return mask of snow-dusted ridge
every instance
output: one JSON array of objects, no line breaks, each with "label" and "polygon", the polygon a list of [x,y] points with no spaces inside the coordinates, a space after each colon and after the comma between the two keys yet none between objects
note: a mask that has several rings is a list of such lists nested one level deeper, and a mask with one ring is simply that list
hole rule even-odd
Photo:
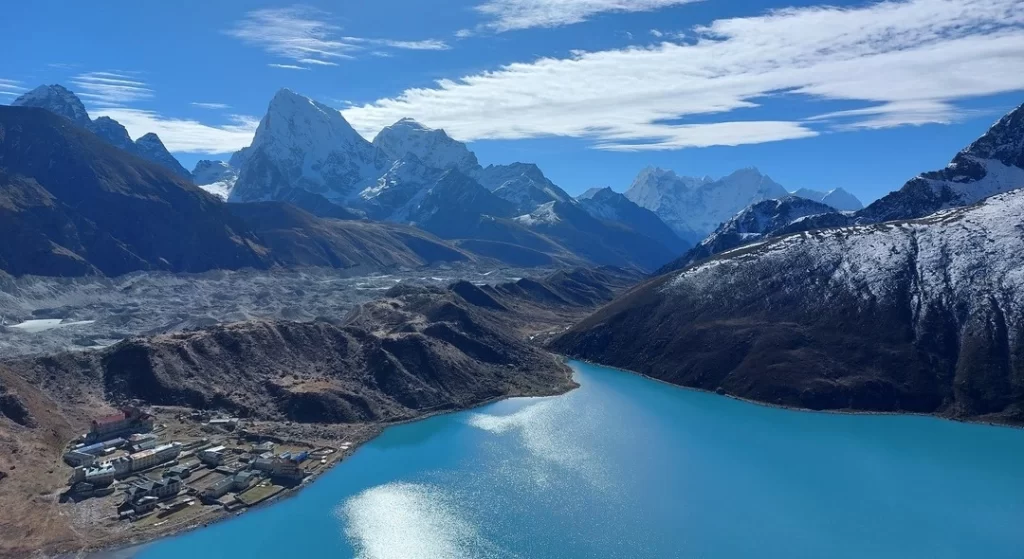
[{"label": "snow-dusted ridge", "polygon": [[1024,309],[1024,226],[1020,223],[1024,210],[1024,188],[993,196],[973,206],[946,210],[919,219],[797,233],[720,254],[715,258],[679,272],[663,289],[668,290],[683,288],[695,290],[733,274],[749,274],[751,270],[775,270],[784,276],[775,280],[786,289],[799,290],[808,288],[808,281],[817,276],[824,281],[815,285],[814,291],[824,294],[821,306],[827,306],[829,294],[855,295],[866,304],[893,304],[903,297],[909,297],[916,312],[924,313],[932,305],[987,306],[991,301],[1019,316]]}]

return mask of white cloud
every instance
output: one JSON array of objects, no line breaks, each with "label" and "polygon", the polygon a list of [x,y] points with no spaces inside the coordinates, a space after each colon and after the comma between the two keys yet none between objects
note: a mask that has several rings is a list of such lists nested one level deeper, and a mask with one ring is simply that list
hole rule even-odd
[{"label": "white cloud", "polygon": [[606,12],[644,12],[694,2],[700,0],[489,0],[474,9],[491,19],[483,27],[499,32],[539,27],[558,27],[582,22],[598,14]]},{"label": "white cloud", "polygon": [[292,70],[309,70],[309,68],[297,65],[287,64],[270,63],[266,65],[272,68]]},{"label": "white cloud", "polygon": [[371,44],[397,49],[410,50],[449,50],[450,46],[444,41],[433,39],[428,40],[414,41],[382,40],[366,40]]},{"label": "white cloud", "polygon": [[207,109],[218,110],[227,109],[231,107],[227,104],[221,103],[198,102],[191,102],[190,104],[197,107]]},{"label": "white cloud", "polygon": [[0,78],[0,95],[13,96],[20,96],[25,90],[20,81],[16,80]]},{"label": "white cloud", "polygon": [[146,83],[138,80],[134,75],[120,72],[89,72],[74,76],[70,81],[76,88],[76,95],[98,106],[122,106],[126,104],[153,97],[153,91],[147,87]]},{"label": "white cloud", "polygon": [[329,66],[337,66],[337,63],[329,61],[315,59],[309,58],[304,58],[297,61],[300,64],[312,65]]},{"label": "white cloud", "polygon": [[[839,118],[860,118],[844,127],[860,128],[950,122],[958,100],[1024,89],[1024,13],[1018,0],[913,0],[904,2],[883,2],[855,8],[815,7],[776,10],[760,16],[719,20],[694,30],[696,40],[686,43],[663,42],[652,46],[573,54],[567,58],[542,58],[456,79],[440,80],[435,86],[405,90],[400,95],[342,111],[362,134],[369,136],[403,117],[413,117],[463,140],[532,138],[551,135],[592,139],[599,148],[623,150],[666,149],[705,145],[733,145],[810,136]],[[790,100],[838,100],[860,102],[876,108],[872,113],[834,115],[829,119],[748,122],[750,116],[729,114],[785,96]]]},{"label": "white cloud", "polygon": [[441,40],[408,41],[340,36],[340,27],[330,21],[331,15],[327,12],[306,6],[297,5],[291,7],[262,9],[249,12],[233,27],[224,32],[248,44],[260,47],[273,56],[290,60],[297,64],[270,64],[271,67],[293,69],[309,69],[308,65],[335,66],[338,60],[349,59],[371,47],[414,50],[444,50],[450,47]]},{"label": "white cloud", "polygon": [[654,28],[649,30],[649,34],[657,39],[682,40],[686,38],[686,34],[681,32],[673,31],[666,31]]},{"label": "white cloud", "polygon": [[230,123],[222,125],[207,125],[194,120],[166,117],[153,111],[125,108],[105,108],[92,111],[95,116],[107,116],[116,120],[125,126],[132,138],[136,139],[146,133],[153,132],[159,136],[169,151],[191,153],[224,153],[233,152],[250,145],[259,121],[251,116],[239,115],[232,115]]},{"label": "white cloud", "polygon": [[838,111],[812,116],[807,121],[835,121],[834,128],[841,130],[880,129],[908,125],[919,125],[935,123],[948,124],[958,121],[964,116],[964,112],[948,102],[931,100],[893,102],[856,109]]}]

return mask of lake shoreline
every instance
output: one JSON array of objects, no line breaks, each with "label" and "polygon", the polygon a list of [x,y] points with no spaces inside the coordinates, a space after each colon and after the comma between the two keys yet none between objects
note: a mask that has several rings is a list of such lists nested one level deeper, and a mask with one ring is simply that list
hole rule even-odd
[{"label": "lake shoreline", "polygon": [[790,406],[752,399],[728,393],[677,384],[638,372],[608,365],[581,358],[559,355],[566,361],[574,361],[617,371],[636,376],[679,389],[717,396],[769,408],[813,414],[861,416],[900,416],[923,417],[965,424],[1009,428],[1017,430],[1024,430],[1024,423],[1004,422],[967,418],[959,418],[933,413],[925,413],[905,411],[893,411],[846,409],[815,409]]},{"label": "lake shoreline", "polygon": [[76,559],[83,556],[89,559],[122,559],[133,557],[134,553],[158,541],[209,527],[244,515],[251,511],[269,507],[296,496],[310,487],[325,474],[333,470],[344,461],[354,456],[361,447],[377,438],[390,428],[423,421],[434,417],[463,412],[479,408],[501,401],[520,398],[544,398],[564,395],[580,387],[574,379],[575,371],[563,361],[569,373],[566,382],[548,391],[540,390],[534,393],[512,394],[497,396],[463,407],[431,411],[419,416],[385,423],[366,424],[368,436],[357,441],[347,441],[352,443],[346,452],[340,452],[337,460],[307,477],[298,485],[240,512],[231,513],[223,510],[210,512],[208,517],[199,522],[189,522],[179,526],[174,526],[164,531],[158,529],[147,533],[133,534],[134,538],[123,540],[114,539],[96,546],[91,546],[68,552],[59,552],[54,556],[59,559]]}]

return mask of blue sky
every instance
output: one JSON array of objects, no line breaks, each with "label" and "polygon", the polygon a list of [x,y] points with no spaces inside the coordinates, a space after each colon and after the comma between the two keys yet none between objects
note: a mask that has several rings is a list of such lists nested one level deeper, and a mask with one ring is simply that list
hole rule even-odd
[{"label": "blue sky", "polygon": [[61,83],[82,95],[93,117],[106,113],[124,123],[134,137],[154,130],[186,166],[246,146],[274,91],[284,86],[341,109],[352,124],[366,136],[407,115],[469,142],[483,163],[536,161],[555,182],[574,193],[603,184],[622,191],[641,167],[654,164],[688,175],[724,175],[739,167],[756,166],[790,189],[844,187],[867,201],[892,190],[920,171],[939,168],[1001,115],[1024,101],[1024,11],[1019,0],[924,0],[841,3],[704,0],[377,0],[373,2],[146,2],[111,0],[100,3],[39,0],[6,5],[0,30],[10,48],[0,64],[0,103],[40,83]]}]

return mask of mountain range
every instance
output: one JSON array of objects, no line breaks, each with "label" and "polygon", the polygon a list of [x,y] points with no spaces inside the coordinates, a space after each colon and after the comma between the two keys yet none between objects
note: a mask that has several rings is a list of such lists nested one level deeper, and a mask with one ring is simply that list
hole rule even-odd
[{"label": "mountain range", "polygon": [[[408,118],[382,129],[370,143],[355,131],[338,111],[288,90],[281,90],[274,96],[250,146],[231,159],[240,165],[232,188],[221,173],[197,179],[197,183],[221,194],[226,188],[230,202],[288,200],[296,191],[309,192],[371,219],[415,226],[480,255],[515,265],[590,264],[640,267],[652,271],[682,253],[688,246],[664,228],[635,217],[642,208],[621,209],[633,204],[624,198],[615,201],[618,211],[600,211],[597,206],[607,201],[588,203],[589,210],[548,179],[536,165],[525,163],[482,166],[470,149],[441,130],[430,129]],[[644,218],[658,220],[657,216],[647,213]],[[619,214],[633,219],[617,219]]]},{"label": "mountain range", "polygon": [[693,245],[698,243],[722,224],[749,206],[765,200],[783,199],[792,196],[823,203],[833,211],[856,210],[862,208],[861,202],[853,195],[840,188],[825,192],[807,189],[801,189],[791,193],[779,184],[753,167],[738,170],[723,178],[679,176],[673,171],[650,167],[641,171],[624,194],[628,199],[658,215],[679,236]]},{"label": "mountain range", "polygon": [[285,201],[266,202],[258,206],[226,204],[164,167],[112,146],[87,130],[45,109],[0,106],[0,226],[7,241],[0,249],[0,267],[12,274],[67,276],[100,274],[117,275],[139,270],[197,272],[205,270],[317,265],[346,268],[361,267],[375,270],[396,266],[420,266],[440,261],[465,261],[473,256],[421,230],[397,224],[358,221],[354,215],[312,193],[299,193]]},{"label": "mountain range", "polygon": [[191,175],[170,153],[156,134],[148,132],[133,142],[123,125],[106,116],[91,120],[83,102],[73,93],[59,84],[40,86],[18,97],[11,105],[16,106],[42,108],[68,119],[77,125],[89,130],[113,146],[165,167],[182,179],[191,180]]},{"label": "mountain range", "polygon": [[730,221],[712,237],[707,248],[730,235],[757,242],[729,249],[702,261],[679,263],[682,269],[658,276],[617,299],[554,340],[550,348],[565,354],[631,370],[670,382],[780,405],[806,408],[918,412],[976,419],[1024,422],[1024,274],[1024,228],[1020,225],[1024,209],[1024,109],[1018,108],[997,122],[987,133],[958,154],[948,168],[912,179],[903,188],[854,213],[822,212],[824,204],[792,199],[760,202]]},{"label": "mountain range", "polygon": [[791,198],[761,202],[750,206],[722,225],[683,256],[665,267],[663,271],[679,269],[708,256],[763,239],[795,232],[918,218],[945,209],[970,205],[993,195],[1024,186],[1024,109],[1024,104],[1005,115],[978,139],[959,152],[944,169],[923,173],[907,182],[899,189],[857,211],[836,211],[825,204],[816,205]]}]

